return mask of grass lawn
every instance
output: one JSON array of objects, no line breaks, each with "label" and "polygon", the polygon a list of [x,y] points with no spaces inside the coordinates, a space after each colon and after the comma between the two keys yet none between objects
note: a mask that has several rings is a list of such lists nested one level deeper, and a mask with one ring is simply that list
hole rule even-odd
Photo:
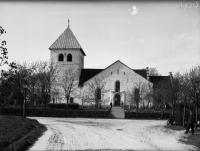
[{"label": "grass lawn", "polygon": [[[198,128],[194,130],[194,135],[191,135],[191,128],[188,134],[187,135],[186,140],[181,140],[183,143],[196,146],[196,147],[200,148],[200,127],[198,127]],[[177,130],[175,131],[180,130],[178,131],[183,130],[184,130],[187,128],[185,127],[178,126],[172,125],[168,125],[164,127],[171,129],[172,130]]]},{"label": "grass lawn", "polygon": [[1,151],[6,150],[10,150],[21,151],[25,150],[30,146],[38,139],[46,129],[46,127],[39,123],[38,122],[37,120],[30,119],[14,116],[0,116],[0,149]]}]

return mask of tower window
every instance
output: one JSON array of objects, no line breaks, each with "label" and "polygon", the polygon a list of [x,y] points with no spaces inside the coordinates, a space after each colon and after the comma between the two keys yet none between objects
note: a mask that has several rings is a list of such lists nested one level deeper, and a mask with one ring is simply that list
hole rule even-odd
[{"label": "tower window", "polygon": [[59,54],[58,61],[64,61],[64,57],[63,54]]},{"label": "tower window", "polygon": [[72,62],[72,55],[70,54],[67,55],[67,60],[68,62]]}]

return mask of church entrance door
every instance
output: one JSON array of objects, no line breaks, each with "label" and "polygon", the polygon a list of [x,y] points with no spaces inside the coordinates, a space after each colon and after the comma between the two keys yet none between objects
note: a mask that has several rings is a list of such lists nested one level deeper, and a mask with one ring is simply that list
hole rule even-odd
[{"label": "church entrance door", "polygon": [[120,106],[120,95],[118,94],[116,94],[114,98],[114,106]]}]

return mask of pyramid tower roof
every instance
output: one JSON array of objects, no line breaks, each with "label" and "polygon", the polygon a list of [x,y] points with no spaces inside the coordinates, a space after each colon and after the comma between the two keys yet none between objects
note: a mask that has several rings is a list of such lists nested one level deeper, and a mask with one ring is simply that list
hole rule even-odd
[{"label": "pyramid tower roof", "polygon": [[69,49],[77,49],[81,50],[81,51],[85,57],[86,55],[83,50],[76,38],[73,33],[69,27],[68,25],[68,27],[57,39],[49,48],[50,50],[54,50]]}]

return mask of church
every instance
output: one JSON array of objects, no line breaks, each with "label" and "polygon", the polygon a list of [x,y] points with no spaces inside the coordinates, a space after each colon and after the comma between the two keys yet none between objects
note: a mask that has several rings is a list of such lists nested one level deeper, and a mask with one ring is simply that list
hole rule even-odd
[{"label": "church", "polygon": [[[139,103],[139,107],[146,106],[150,107],[154,104],[152,98],[145,97],[148,93],[152,93],[153,83],[154,82],[149,79],[153,79],[149,75],[148,67],[145,69],[133,69],[125,64],[119,60],[116,61],[104,69],[90,69],[84,68],[84,61],[86,54],[70,28],[68,24],[68,27],[56,40],[53,44],[49,47],[51,60],[54,64],[59,65],[58,69],[62,71],[69,68],[75,70],[79,71],[76,88],[78,95],[71,93],[69,97],[69,103],[79,103],[79,105],[90,105],[94,100],[98,100],[99,105],[109,106],[112,101],[112,106],[119,106],[123,105],[127,106],[134,105],[133,97],[133,93],[134,88],[140,89],[140,95],[142,99]],[[56,98],[56,103],[66,103],[66,98],[62,88],[58,88],[57,96],[53,97],[53,103]],[[93,95],[94,92],[98,92]],[[102,57],[98,59],[103,59]],[[101,89],[98,88],[101,87]]]}]

